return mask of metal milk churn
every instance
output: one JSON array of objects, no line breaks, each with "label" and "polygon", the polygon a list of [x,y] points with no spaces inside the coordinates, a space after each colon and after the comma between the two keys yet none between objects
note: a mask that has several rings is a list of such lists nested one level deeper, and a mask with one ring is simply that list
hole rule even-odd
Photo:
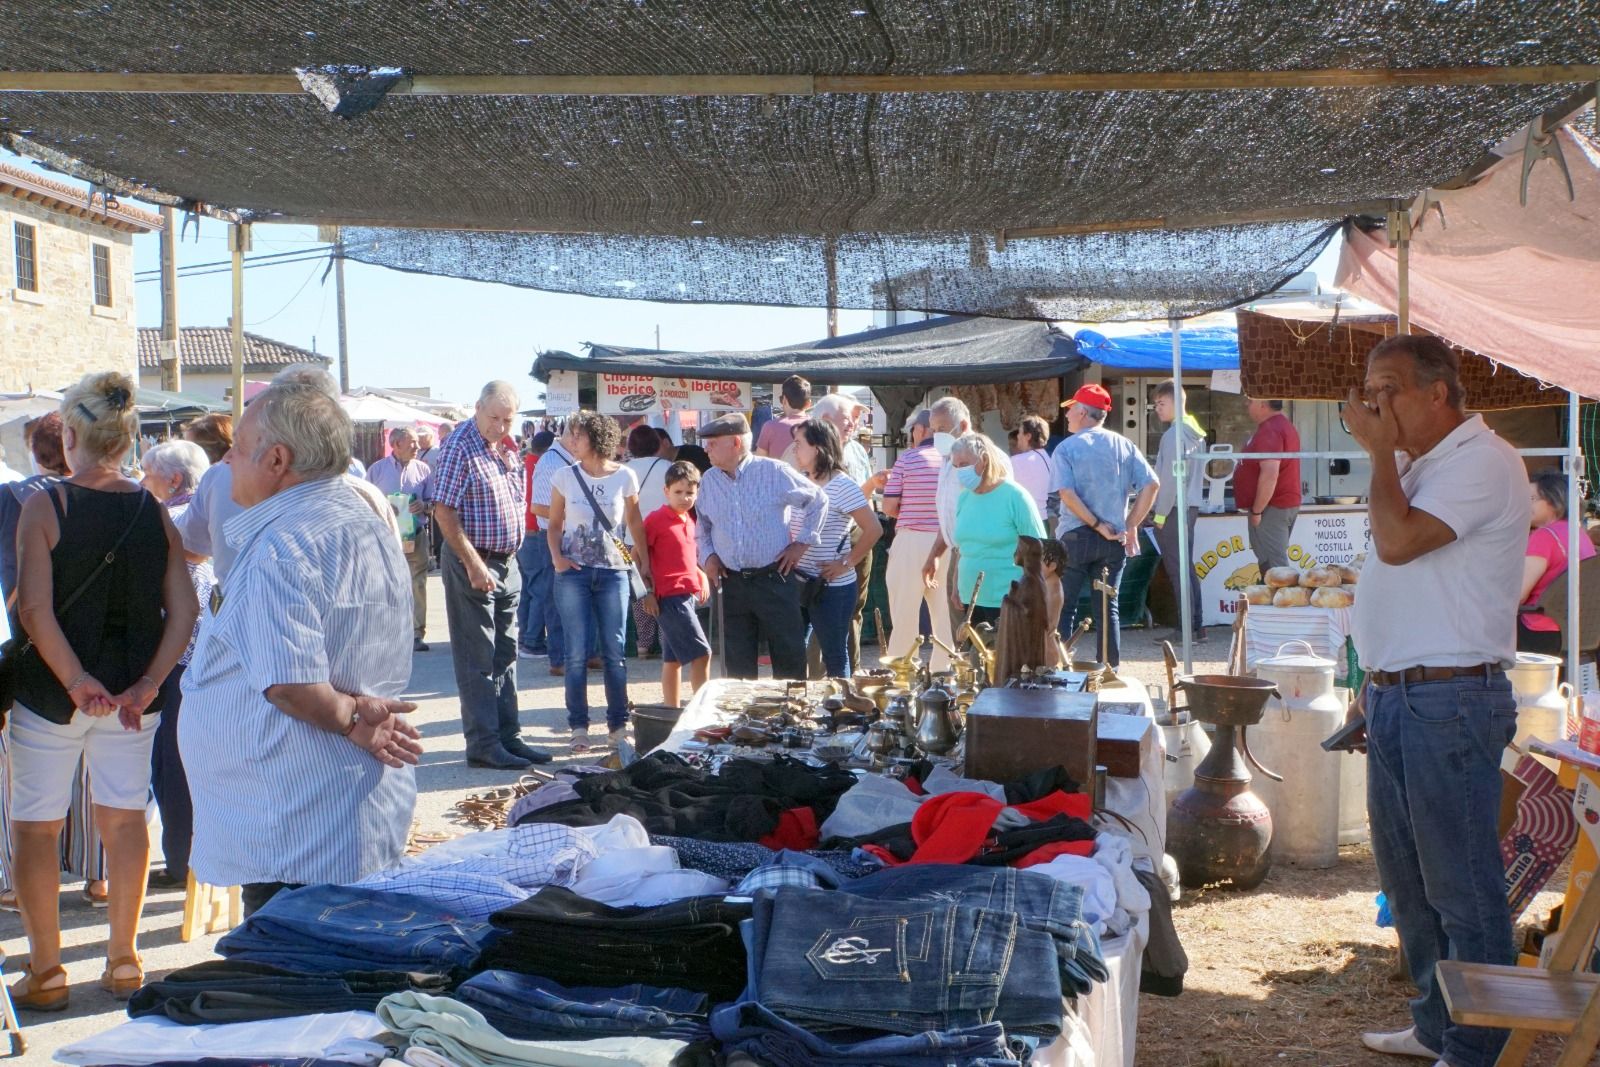
[{"label": "metal milk churn", "polygon": [[[1572,695],[1571,687],[1559,681],[1563,661],[1556,657],[1519,651],[1516,665],[1506,672],[1513,689],[1517,705],[1517,725],[1514,744],[1526,751],[1528,739],[1558,740],[1566,736],[1566,719]],[[1558,769],[1554,760],[1541,756],[1535,756],[1553,770]],[[1508,750],[1507,757],[1514,763],[1516,756]]]},{"label": "metal milk churn", "polygon": [[[1319,743],[1344,725],[1347,704],[1334,689],[1334,661],[1318,656],[1308,643],[1293,640],[1280,647],[1276,655],[1257,661],[1256,675],[1275,684],[1280,695],[1270,700],[1250,741],[1259,758],[1282,775],[1283,781],[1260,780],[1254,787],[1273,814],[1272,854],[1275,860],[1312,868],[1326,868],[1337,864],[1340,826],[1342,764],[1361,757],[1324,751]],[[1365,813],[1364,789],[1361,808]]]},{"label": "metal milk churn", "polygon": [[1195,769],[1208,753],[1211,746],[1210,737],[1186,708],[1157,713],[1157,724],[1162,733],[1165,753],[1164,774],[1165,799],[1168,806],[1181,793],[1193,785]]}]

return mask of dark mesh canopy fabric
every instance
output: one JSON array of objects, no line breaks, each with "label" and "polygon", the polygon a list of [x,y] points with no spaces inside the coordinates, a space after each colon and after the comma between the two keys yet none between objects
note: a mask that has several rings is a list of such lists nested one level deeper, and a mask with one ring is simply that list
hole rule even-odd
[{"label": "dark mesh canopy fabric", "polygon": [[[1486,148],[1577,93],[1577,84],[1404,85],[1144,91],[869,91],[825,81],[837,77],[1403,70],[1592,63],[1600,56],[1600,2],[1584,0],[1521,4],[1380,0],[1314,5],[1298,0],[1095,0],[1065,5],[1056,0],[737,0],[522,0],[418,5],[407,0],[255,0],[226,4],[157,0],[75,5],[0,0],[0,71],[266,75],[288,79],[286,92],[0,92],[0,141],[117,190],[241,213],[246,220],[297,219],[376,228],[538,232],[538,238],[360,234],[367,262],[592,294],[822,305],[908,307],[1002,315],[1112,317],[1214,307],[1246,298],[1291,274],[1333,205],[1410,197],[1473,166]],[[766,95],[427,95],[426,79],[471,76],[799,76],[801,86]],[[1008,231],[1039,228],[1143,228],[1244,213],[1321,222],[1218,232],[1205,241],[1167,233],[1087,239],[1014,238]],[[295,71],[340,71],[303,82],[323,89],[324,100],[299,89]],[[340,108],[337,85],[364,86],[367,97]]]}]

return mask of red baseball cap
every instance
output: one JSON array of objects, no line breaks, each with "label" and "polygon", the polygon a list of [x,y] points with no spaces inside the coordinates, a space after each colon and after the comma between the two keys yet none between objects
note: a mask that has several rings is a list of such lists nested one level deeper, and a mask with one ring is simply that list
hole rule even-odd
[{"label": "red baseball cap", "polygon": [[1109,393],[1103,386],[1093,383],[1082,385],[1070,399],[1062,403],[1062,408],[1078,403],[1104,411],[1109,411],[1112,406],[1112,401]]}]

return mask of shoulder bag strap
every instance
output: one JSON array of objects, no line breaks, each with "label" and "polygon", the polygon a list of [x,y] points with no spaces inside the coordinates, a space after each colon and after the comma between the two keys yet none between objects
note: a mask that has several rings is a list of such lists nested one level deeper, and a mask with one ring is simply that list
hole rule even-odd
[{"label": "shoulder bag strap", "polygon": [[613,533],[613,528],[609,519],[600,509],[583,473],[578,464],[574,463],[572,469],[573,474],[585,496],[597,521],[605,532],[609,534]]}]

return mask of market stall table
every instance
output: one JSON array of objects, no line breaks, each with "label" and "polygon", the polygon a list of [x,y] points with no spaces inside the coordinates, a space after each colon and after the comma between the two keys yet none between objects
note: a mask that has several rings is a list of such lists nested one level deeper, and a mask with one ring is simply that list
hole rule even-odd
[{"label": "market stall table", "polygon": [[[1202,621],[1206,626],[1231,624],[1238,597],[1246,586],[1260,582],[1260,566],[1249,547],[1248,518],[1239,512],[1198,515],[1190,561],[1201,583]],[[1351,565],[1354,559],[1370,550],[1370,534],[1366,505],[1303,505],[1290,534],[1289,563],[1302,569],[1324,562]]]}]

